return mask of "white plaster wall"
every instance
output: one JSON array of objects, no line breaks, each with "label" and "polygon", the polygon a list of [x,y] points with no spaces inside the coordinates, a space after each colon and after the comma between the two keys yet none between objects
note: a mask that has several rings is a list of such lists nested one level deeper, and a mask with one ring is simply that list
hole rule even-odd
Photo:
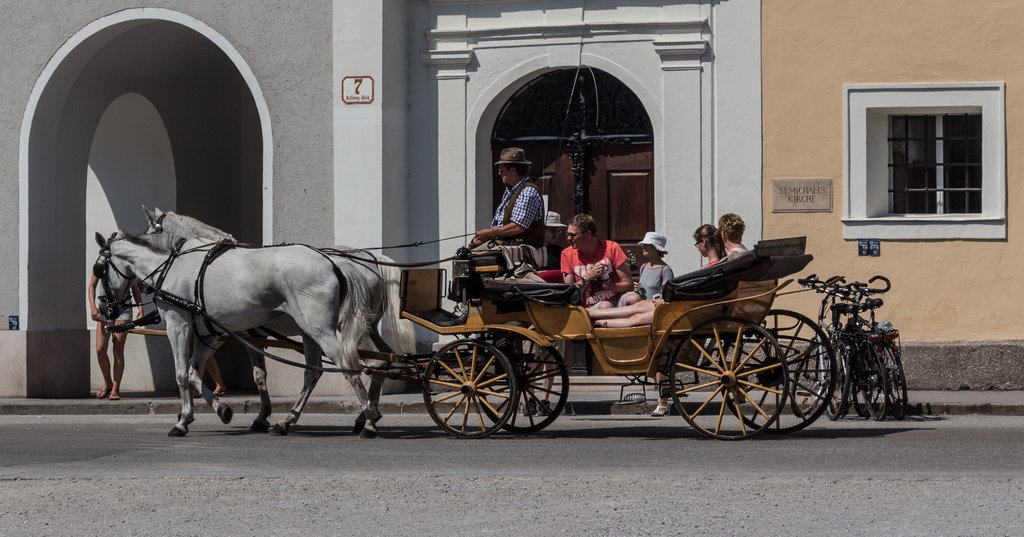
[{"label": "white plaster wall", "polygon": [[[377,0],[335,0],[333,15],[334,49],[333,68],[334,76],[333,93],[335,243],[358,247],[370,247],[403,243],[405,238],[406,186],[409,178],[406,157],[408,105],[406,87],[406,6],[400,3]],[[343,77],[368,76],[374,80],[374,101],[368,104],[345,104],[341,94]],[[401,258],[403,251],[387,252]]]},{"label": "white plaster wall", "polygon": [[[86,214],[83,240],[86,244],[85,266],[89,267],[96,260],[99,248],[94,239],[95,231],[107,236],[114,231],[122,230],[132,233],[142,233],[146,228],[146,221],[141,208],[141,204],[166,210],[176,210],[176,180],[170,140],[158,112],[149,100],[137,93],[128,93],[114,100],[103,114],[97,126],[89,155],[86,191]],[[92,328],[93,324],[86,309],[85,316],[88,327]],[[84,274],[83,290],[89,281],[91,274]]]}]

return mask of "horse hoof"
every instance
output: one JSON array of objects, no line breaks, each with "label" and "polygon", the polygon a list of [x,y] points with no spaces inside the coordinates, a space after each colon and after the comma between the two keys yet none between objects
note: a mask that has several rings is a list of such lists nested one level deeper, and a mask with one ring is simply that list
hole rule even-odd
[{"label": "horse hoof", "polygon": [[261,433],[269,431],[269,424],[264,422],[259,422],[255,421],[250,425],[249,431],[255,433]]},{"label": "horse hoof", "polygon": [[377,432],[376,427],[372,425],[363,428],[359,435],[360,439],[371,439],[377,437]]},{"label": "horse hoof", "polygon": [[283,427],[277,424],[276,424],[269,429],[269,434],[275,436],[286,436],[288,433],[288,427]]},{"label": "horse hoof", "polygon": [[360,415],[356,420],[353,426],[352,434],[361,434],[363,431],[365,426],[366,420],[365,416]]},{"label": "horse hoof", "polygon": [[187,431],[175,425],[168,433],[168,437],[183,437],[187,435]]},{"label": "horse hoof", "polygon": [[217,408],[217,413],[221,420],[223,424],[229,424],[233,417],[233,411],[230,406],[224,404]]}]

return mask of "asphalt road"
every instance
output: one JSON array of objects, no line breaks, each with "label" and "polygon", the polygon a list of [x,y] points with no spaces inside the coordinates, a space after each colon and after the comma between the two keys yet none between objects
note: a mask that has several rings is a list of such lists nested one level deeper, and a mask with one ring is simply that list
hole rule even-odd
[{"label": "asphalt road", "polygon": [[387,416],[379,439],[363,441],[348,434],[352,415],[306,415],[287,438],[248,433],[245,421],[223,426],[211,415],[200,415],[187,438],[166,438],[173,416],[87,416],[0,417],[0,535],[679,535],[1024,535],[1024,417],[964,416],[898,422],[822,421],[806,431],[785,437],[726,442],[703,439],[676,416],[660,420],[639,416],[563,416],[544,433],[528,437],[499,435],[478,441],[445,438],[426,415]]}]

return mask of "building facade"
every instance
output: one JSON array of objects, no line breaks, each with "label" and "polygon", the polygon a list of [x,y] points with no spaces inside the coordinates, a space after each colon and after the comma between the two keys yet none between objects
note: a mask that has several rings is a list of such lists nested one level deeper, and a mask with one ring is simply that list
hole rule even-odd
[{"label": "building facade", "polygon": [[[141,203],[197,217],[247,242],[374,246],[444,239],[418,248],[388,251],[401,261],[445,258],[490,220],[499,186],[492,167],[495,153],[512,144],[525,147],[550,208],[566,218],[583,209],[596,215],[605,235],[629,245],[651,228],[669,236],[669,261],[679,273],[700,263],[689,242],[693,229],[727,211],[745,216],[748,245],[763,237],[807,235],[813,272],[861,279],[884,273],[894,282],[885,307],[906,341],[912,387],[1008,387],[998,368],[1016,367],[1021,307],[1016,301],[1013,219],[1020,193],[1012,148],[1020,121],[1013,90],[1019,72],[1009,59],[1020,47],[1011,23],[1022,9],[1011,3],[980,3],[967,18],[954,0],[891,2],[871,1],[696,0],[620,2],[609,0],[338,0],[278,1],[5,1],[3,76],[0,82],[0,188],[0,238],[8,248],[0,263],[0,338],[0,396],[84,396],[97,381],[84,288],[96,253],[91,234],[143,230]],[[166,341],[130,336],[125,390],[174,389]],[[301,375],[286,368],[271,370],[272,392],[292,393]],[[813,314],[816,297],[796,294],[781,305]],[[248,366],[240,356],[220,364],[242,383]],[[788,187],[816,199],[778,200],[776,190]],[[859,240],[878,245],[877,256],[858,256]],[[322,383],[319,394],[341,391],[341,383]]]},{"label": "building facade", "polygon": [[[900,329],[905,345],[911,389],[1021,389],[1021,354],[1020,338],[1024,308],[1019,299],[1024,285],[1014,274],[1022,259],[1017,217],[1020,212],[1024,180],[1017,143],[1024,127],[1024,101],[1017,90],[1024,74],[1017,61],[1023,42],[1013,23],[1024,16],[1024,6],[1016,2],[980,2],[966,14],[956,1],[831,1],[804,3],[770,0],[762,2],[763,171],[764,235],[806,234],[815,260],[809,269],[822,276],[837,274],[863,281],[876,274],[888,275],[894,284],[880,312]],[[777,189],[795,179],[827,180],[831,187],[831,211],[781,212],[773,201]],[[820,297],[804,295],[792,298],[793,308],[813,312]],[[877,243],[876,255],[859,255],[858,242],[865,239]]]},{"label": "building facade", "polygon": [[[0,200],[1,230],[10,254],[0,259],[0,310],[16,330],[0,330],[1,395],[68,396],[88,393],[93,336],[85,302],[88,268],[97,255],[89,237],[96,231],[143,231],[141,203],[198,217],[248,242],[369,246],[458,237],[394,255],[401,260],[444,258],[489,220],[496,188],[491,155],[501,147],[522,141],[535,161],[550,204],[567,218],[579,207],[606,215],[608,231],[628,243],[652,226],[679,240],[673,263],[696,266],[698,257],[683,246],[693,229],[723,211],[759,215],[760,151],[760,7],[757,2],[617,2],[606,0],[470,0],[262,2],[113,1],[87,2],[5,2],[3,99],[4,133],[0,139],[0,183],[9,194]],[[169,389],[173,382],[164,342],[130,336],[125,389]],[[517,96],[529,85],[535,92],[548,86],[546,111]],[[529,124],[528,117],[553,118],[562,109],[577,122],[558,125]],[[603,182],[592,188],[584,175],[599,173]],[[751,217],[751,235],[760,235],[760,219]],[[283,384],[298,385],[287,372],[279,374]],[[628,215],[642,209],[640,224]],[[580,183],[583,195],[570,195]]]}]

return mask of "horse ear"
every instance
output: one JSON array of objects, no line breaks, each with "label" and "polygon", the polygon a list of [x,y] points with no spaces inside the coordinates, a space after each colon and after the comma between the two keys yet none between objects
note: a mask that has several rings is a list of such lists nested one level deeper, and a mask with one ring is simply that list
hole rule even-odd
[{"label": "horse ear", "polygon": [[102,248],[106,246],[106,240],[102,234],[96,231],[95,235],[95,239],[98,245]]},{"label": "horse ear", "polygon": [[147,220],[151,226],[156,218],[156,214],[145,206],[143,203],[142,206],[147,219]]}]

